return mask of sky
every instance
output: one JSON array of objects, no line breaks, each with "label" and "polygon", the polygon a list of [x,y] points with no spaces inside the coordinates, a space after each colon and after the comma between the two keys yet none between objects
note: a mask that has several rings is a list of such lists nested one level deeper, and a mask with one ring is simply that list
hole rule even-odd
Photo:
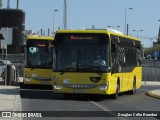
[{"label": "sky", "polygon": [[[141,37],[142,44],[146,47],[151,47],[153,42],[153,41],[157,41],[156,36],[157,38],[160,24],[159,20],[160,20],[159,10],[160,12],[160,0],[67,0],[67,29],[79,29],[92,28],[92,24],[98,29],[105,29],[109,27],[107,26],[112,26],[119,31],[124,32],[125,20],[125,9],[126,11],[126,21],[129,26],[129,35],[136,37]],[[40,31],[41,28],[47,31],[49,27],[53,31],[53,18],[55,22],[54,27],[55,32],[59,27],[63,29],[63,12],[64,0],[19,0],[19,8],[25,11],[25,25],[26,29],[30,29],[36,31],[34,32]],[[16,0],[10,0],[10,8],[16,8]],[[7,8],[7,0],[3,0],[3,8]],[[59,10],[55,14],[54,18],[54,10]],[[116,28],[116,26],[120,26],[120,28]],[[131,10],[128,8],[134,8]]]}]

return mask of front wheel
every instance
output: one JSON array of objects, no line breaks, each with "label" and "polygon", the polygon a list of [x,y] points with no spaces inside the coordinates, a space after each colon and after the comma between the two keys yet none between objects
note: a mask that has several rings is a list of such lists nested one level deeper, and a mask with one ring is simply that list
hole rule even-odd
[{"label": "front wheel", "polygon": [[117,93],[113,94],[113,99],[117,99],[120,91],[120,87],[119,84],[117,84],[116,88],[116,92]]}]

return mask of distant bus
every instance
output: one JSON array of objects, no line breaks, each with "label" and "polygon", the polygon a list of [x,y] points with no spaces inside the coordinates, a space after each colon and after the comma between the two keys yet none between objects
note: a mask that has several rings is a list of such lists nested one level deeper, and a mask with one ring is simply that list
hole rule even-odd
[{"label": "distant bus", "polygon": [[53,43],[52,45],[54,38],[52,37],[40,36],[36,36],[34,35],[32,36],[28,36],[27,38],[25,50],[25,60],[24,71],[23,82],[23,86],[27,87],[34,86],[40,86],[51,85],[52,72],[52,68],[53,52],[52,53],[53,47]]},{"label": "distant bus", "polygon": [[55,44],[53,61],[53,73],[52,71],[53,77],[53,89],[54,93],[64,93],[65,97],[69,97],[73,94],[95,94],[108,95],[112,95],[112,97],[116,99],[121,92],[129,91],[133,95],[136,91],[136,89],[140,88],[141,84],[142,77],[141,56],[141,45],[139,39],[124,35],[121,33],[115,31],[101,30],[64,30],[60,31],[57,31],[55,37]]}]

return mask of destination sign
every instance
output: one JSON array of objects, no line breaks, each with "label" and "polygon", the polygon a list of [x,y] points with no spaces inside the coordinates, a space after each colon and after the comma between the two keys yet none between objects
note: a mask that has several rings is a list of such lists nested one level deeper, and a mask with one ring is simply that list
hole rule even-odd
[{"label": "destination sign", "polygon": [[77,36],[71,35],[70,38],[72,40],[94,40],[93,36]]}]

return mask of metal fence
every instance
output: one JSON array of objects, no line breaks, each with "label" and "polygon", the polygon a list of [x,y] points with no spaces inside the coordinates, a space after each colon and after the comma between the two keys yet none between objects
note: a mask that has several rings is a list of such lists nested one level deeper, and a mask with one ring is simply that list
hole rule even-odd
[{"label": "metal fence", "polygon": [[160,61],[154,60],[142,60],[142,74],[143,72],[142,80],[145,81],[160,81]]}]

